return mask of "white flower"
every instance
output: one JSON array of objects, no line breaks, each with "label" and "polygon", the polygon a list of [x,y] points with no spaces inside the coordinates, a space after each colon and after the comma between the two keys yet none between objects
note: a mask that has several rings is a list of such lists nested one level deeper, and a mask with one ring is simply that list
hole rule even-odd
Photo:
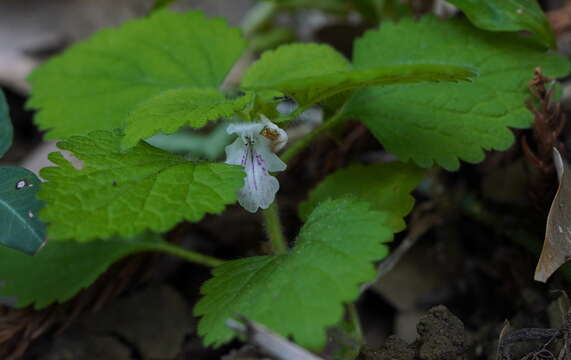
[{"label": "white flower", "polygon": [[267,209],[272,203],[279,188],[279,181],[268,173],[285,170],[286,165],[274,152],[282,148],[287,142],[287,136],[286,132],[271,122],[262,114],[262,122],[250,123],[240,123],[228,125],[227,133],[240,135],[237,140],[225,149],[227,157],[225,163],[243,166],[246,173],[245,184],[238,192],[238,201],[245,209],[251,212],[256,212],[258,208]]}]

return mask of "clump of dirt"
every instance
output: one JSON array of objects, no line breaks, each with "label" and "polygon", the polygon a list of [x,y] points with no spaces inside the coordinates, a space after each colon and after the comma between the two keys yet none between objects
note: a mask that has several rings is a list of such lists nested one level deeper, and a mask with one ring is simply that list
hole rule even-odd
[{"label": "clump of dirt", "polygon": [[419,321],[417,325],[418,339],[410,345],[396,336],[389,337],[380,349],[363,348],[359,360],[462,360],[467,349],[467,336],[462,321],[453,314],[443,305],[439,305],[430,309]]},{"label": "clump of dirt", "polygon": [[424,360],[459,360],[466,349],[466,335],[462,321],[453,314],[444,306],[440,305],[429,310],[428,314],[421,318],[417,326],[417,331],[419,336],[418,343],[418,358]]},{"label": "clump of dirt", "polygon": [[364,347],[361,352],[359,360],[416,360],[416,352],[413,344],[408,344],[403,340],[394,335],[387,338],[381,349],[374,349],[370,347]]}]

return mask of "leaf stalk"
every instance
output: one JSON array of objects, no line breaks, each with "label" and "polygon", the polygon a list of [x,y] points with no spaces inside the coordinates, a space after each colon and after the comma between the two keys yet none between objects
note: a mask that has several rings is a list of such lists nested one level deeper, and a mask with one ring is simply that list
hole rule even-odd
[{"label": "leaf stalk", "polygon": [[190,250],[181,247],[170,243],[162,242],[157,244],[153,244],[153,250],[159,251],[180,257],[191,262],[209,267],[215,267],[224,263],[224,260],[223,260],[203,254]]}]

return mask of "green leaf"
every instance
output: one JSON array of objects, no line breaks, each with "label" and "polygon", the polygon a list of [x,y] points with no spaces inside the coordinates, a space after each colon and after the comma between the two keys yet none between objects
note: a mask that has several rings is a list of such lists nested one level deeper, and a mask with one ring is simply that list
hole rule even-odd
[{"label": "green leaf", "polygon": [[354,165],[337,171],[326,178],[314,189],[309,193],[309,199],[300,205],[299,212],[302,219],[306,219],[313,209],[321,202],[327,199],[332,199],[344,197],[350,195],[364,201],[368,201],[373,209],[388,212],[387,225],[395,232],[403,231],[406,225],[403,219],[413,208],[414,200],[410,193],[423,179],[424,171],[414,165],[398,162],[368,165]]},{"label": "green leaf", "polygon": [[4,166],[0,168],[0,230],[0,244],[22,251],[28,254],[34,254],[42,245],[46,238],[45,224],[40,221],[38,217],[39,210],[42,206],[42,202],[35,197],[40,188],[41,182],[35,174],[26,169],[20,167]]},{"label": "green leaf", "polygon": [[541,41],[551,48],[556,48],[556,43],[554,34],[546,17],[536,0],[447,0],[462,10],[473,24],[482,29],[494,31],[511,31],[528,30],[537,35]]},{"label": "green leaf", "polygon": [[244,89],[261,90],[271,89],[282,91],[294,98],[301,104],[309,103],[311,95],[306,93],[312,89],[295,88],[297,82],[346,71],[351,70],[351,64],[344,56],[328,45],[309,43],[299,43],[283,45],[274,50],[265,51],[259,60],[249,67],[242,80],[241,85]]},{"label": "green leaf", "polygon": [[13,130],[9,115],[8,106],[4,95],[1,89],[0,91],[0,157],[2,157],[11,146],[12,142]]},{"label": "green leaf", "polygon": [[222,117],[229,117],[234,114],[245,109],[254,99],[253,92],[234,99],[228,99],[221,93],[213,89],[178,89],[167,91],[136,107],[128,118],[122,148],[131,148],[141,140],[152,136],[160,132],[164,134],[173,134],[183,126],[188,125],[195,128],[203,127],[209,121],[217,120]]},{"label": "green leaf", "polygon": [[30,78],[33,94],[27,106],[40,110],[35,119],[42,129],[47,130],[49,139],[87,133],[93,130],[109,130],[122,127],[130,114],[138,105],[170,90],[181,88],[214,89],[219,87],[236,60],[241,56],[246,44],[238,29],[230,28],[223,19],[207,19],[199,12],[177,13],[164,10],[153,14],[149,17],[129,22],[119,28],[99,31],[90,39],[70,48],[62,55],[54,58],[33,72]]},{"label": "green leaf", "polygon": [[59,148],[70,151],[84,163],[83,168],[77,169],[59,153],[50,153],[49,158],[57,167],[42,168],[41,176],[46,180],[39,195],[46,205],[39,215],[48,223],[48,235],[55,239],[74,239],[81,241],[114,236],[131,237],[147,229],[159,232],[165,232],[182,220],[198,221],[207,213],[220,213],[226,205],[235,202],[237,190],[243,186],[244,171],[242,167],[216,163],[192,163],[177,155],[172,154],[143,143],[126,152],[120,152],[121,135],[116,132],[96,131],[87,136],[76,136],[58,143]]},{"label": "green leaf", "polygon": [[441,64],[421,64],[389,66],[355,70],[342,55],[327,45],[307,44],[293,44],[282,46],[275,50],[264,53],[261,59],[251,66],[243,80],[242,85],[245,89],[256,90],[262,90],[273,89],[281,91],[295,99],[302,106],[311,105],[339,93],[360,87],[375,85],[384,85],[410,83],[429,81],[443,81],[466,80],[478,75],[469,68],[461,66]]},{"label": "green leaf", "polygon": [[338,322],[343,317],[343,304],[355,300],[359,295],[359,285],[371,280],[375,277],[376,272],[372,262],[383,258],[387,253],[387,248],[381,244],[392,240],[392,234],[386,224],[387,214],[370,210],[367,203],[349,199],[342,199],[323,202],[314,210],[301,230],[294,248],[286,255],[253,257],[227,262],[213,270],[214,277],[203,285],[201,291],[205,295],[194,308],[195,315],[203,316],[197,329],[207,345],[218,346],[232,339],[235,334],[224,324],[227,319],[241,315],[258,322],[285,336],[292,335],[297,343],[315,350],[324,345],[326,337],[325,328]]},{"label": "green leaf", "polygon": [[[38,217],[39,210],[42,206],[42,202],[35,198],[41,183],[35,174],[21,167],[3,166],[0,170],[0,230],[0,244],[33,255],[42,245],[46,238],[45,224],[40,221]],[[9,115],[8,106],[3,93],[0,89],[0,158],[11,147],[13,130]]]},{"label": "green leaf", "polygon": [[471,67],[477,70],[480,76],[470,83],[419,84],[368,88],[359,90],[355,93],[347,107],[346,115],[360,118],[385,147],[405,161],[411,159],[423,167],[429,167],[435,162],[452,171],[459,167],[459,159],[474,163],[481,161],[484,156],[482,149],[504,150],[512,144],[513,136],[508,127],[527,128],[532,120],[532,114],[526,109],[525,100],[529,95],[527,84],[533,77],[533,71],[536,66],[541,66],[547,76],[563,76],[569,72],[569,61],[560,56],[550,55],[518,34],[485,32],[475,28],[465,21],[452,21],[444,22],[433,17],[426,17],[417,22],[410,20],[403,20],[397,24],[386,22],[377,30],[368,32],[355,43],[354,60],[356,68],[369,68],[375,66],[389,66],[430,62]]},{"label": "green leaf", "polygon": [[50,240],[42,250],[35,256],[31,257],[7,248],[0,247],[0,279],[5,283],[0,288],[0,295],[17,297],[16,307],[24,307],[33,305],[35,309],[41,309],[55,302],[64,302],[72,297],[82,289],[87,287],[96,280],[98,276],[105,272],[112,263],[128,255],[136,252],[153,250],[160,245],[161,240],[155,237],[148,236],[132,240],[118,239],[111,241],[105,241],[99,240],[88,243],[80,243],[73,241],[58,241]]}]

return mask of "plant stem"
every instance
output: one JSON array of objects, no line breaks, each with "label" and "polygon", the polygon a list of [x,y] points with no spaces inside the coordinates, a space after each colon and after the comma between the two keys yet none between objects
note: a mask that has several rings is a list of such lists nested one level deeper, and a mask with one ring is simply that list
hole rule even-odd
[{"label": "plant stem", "polygon": [[335,127],[341,123],[344,119],[343,114],[344,107],[342,107],[330,118],[303,138],[298,141],[285,151],[281,157],[282,161],[289,164],[289,161],[308,146],[318,137],[325,132]]},{"label": "plant stem", "polygon": [[243,32],[246,37],[250,36],[259,30],[274,15],[278,7],[274,2],[263,2],[255,5],[248,11],[240,25]]},{"label": "plant stem", "polygon": [[160,251],[162,252],[171,254],[195,263],[203,265],[209,267],[215,267],[225,262],[223,260],[183,248],[182,247],[165,242],[160,243],[154,244],[151,246],[152,250]]},{"label": "plant stem", "polygon": [[362,330],[361,324],[356,306],[355,304],[351,302],[347,306],[348,316],[353,328],[353,334],[352,334],[359,343],[359,345],[360,345],[364,344],[364,340]]},{"label": "plant stem", "polygon": [[[288,252],[287,240],[284,238],[277,202],[275,201],[268,209],[262,211],[265,226],[274,254],[284,254]],[[281,158],[286,164],[297,154],[308,146],[314,140],[324,132],[340,124],[343,119],[343,106],[328,120],[296,143],[285,152],[281,157]]]},{"label": "plant stem", "polygon": [[268,208],[262,211],[264,223],[274,254],[286,254],[288,251],[288,247],[287,242],[283,234],[282,226],[276,201]]}]

